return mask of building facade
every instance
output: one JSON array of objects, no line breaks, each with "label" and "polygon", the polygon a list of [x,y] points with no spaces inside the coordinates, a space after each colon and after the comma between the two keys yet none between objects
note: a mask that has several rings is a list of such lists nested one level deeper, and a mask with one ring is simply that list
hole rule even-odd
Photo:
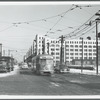
[{"label": "building facade", "polygon": [[[84,40],[82,41],[81,39],[75,40],[70,40],[66,39],[63,44],[63,48],[62,52],[63,57],[62,59],[64,63],[68,63],[67,62],[69,63],[74,60],[77,59],[75,60],[80,59],[89,59],[93,60],[96,59],[96,40]],[[27,51],[26,58],[27,58],[32,55],[34,56],[40,54],[52,54],[54,58],[54,63],[55,65],[60,63],[60,59],[61,43],[60,39],[53,39],[40,35],[36,35],[36,36],[31,47],[28,52]],[[100,40],[98,43],[98,53],[99,51],[98,55],[100,52]],[[99,58],[100,60],[100,55]]]}]

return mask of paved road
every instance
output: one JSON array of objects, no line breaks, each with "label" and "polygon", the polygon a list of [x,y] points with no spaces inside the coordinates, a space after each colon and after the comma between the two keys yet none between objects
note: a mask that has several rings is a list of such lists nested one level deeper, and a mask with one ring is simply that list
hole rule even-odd
[{"label": "paved road", "polygon": [[75,74],[68,73],[64,74],[56,74],[53,76],[41,76],[35,75],[32,71],[28,69],[23,69],[25,70],[20,69],[16,66],[14,71],[10,73],[0,73],[0,80],[0,95],[33,95],[44,95],[42,96],[49,95],[55,95],[57,96],[62,95],[66,96],[64,95],[100,95],[100,76],[87,75]]}]

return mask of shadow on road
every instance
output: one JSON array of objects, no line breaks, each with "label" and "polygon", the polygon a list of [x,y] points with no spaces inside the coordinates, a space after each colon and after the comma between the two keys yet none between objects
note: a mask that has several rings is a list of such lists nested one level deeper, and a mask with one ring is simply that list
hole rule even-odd
[{"label": "shadow on road", "polygon": [[94,89],[100,89],[100,83],[85,83],[81,84],[77,83],[79,85],[85,88]]},{"label": "shadow on road", "polygon": [[34,74],[31,70],[27,69],[20,69],[19,73],[20,71],[20,74],[27,75],[33,75]]}]

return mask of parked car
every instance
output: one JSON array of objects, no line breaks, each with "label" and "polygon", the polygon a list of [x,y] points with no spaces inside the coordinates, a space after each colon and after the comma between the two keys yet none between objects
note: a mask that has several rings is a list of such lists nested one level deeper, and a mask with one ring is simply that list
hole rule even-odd
[{"label": "parked car", "polygon": [[21,66],[22,69],[27,69],[28,67],[27,63],[23,63]]},{"label": "parked car", "polygon": [[59,65],[60,69],[60,73],[70,72],[69,71],[71,70],[68,68],[69,67],[64,64],[60,64],[62,65]]},{"label": "parked car", "polygon": [[62,73],[69,72],[71,70],[64,64],[60,64],[62,65],[55,66],[55,72],[58,73]]},{"label": "parked car", "polygon": [[8,68],[7,70],[8,66],[7,68],[7,63],[4,61],[0,61],[0,72],[8,72]]}]

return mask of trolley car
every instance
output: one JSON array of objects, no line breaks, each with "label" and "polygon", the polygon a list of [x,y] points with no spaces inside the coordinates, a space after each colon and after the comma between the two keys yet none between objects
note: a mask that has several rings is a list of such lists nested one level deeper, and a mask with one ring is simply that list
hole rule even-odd
[{"label": "trolley car", "polygon": [[44,75],[45,74],[53,74],[54,72],[54,67],[53,60],[53,56],[51,55],[45,54],[41,54],[39,55],[38,55],[32,58],[32,60],[33,68],[32,68],[35,73],[38,74]]}]

